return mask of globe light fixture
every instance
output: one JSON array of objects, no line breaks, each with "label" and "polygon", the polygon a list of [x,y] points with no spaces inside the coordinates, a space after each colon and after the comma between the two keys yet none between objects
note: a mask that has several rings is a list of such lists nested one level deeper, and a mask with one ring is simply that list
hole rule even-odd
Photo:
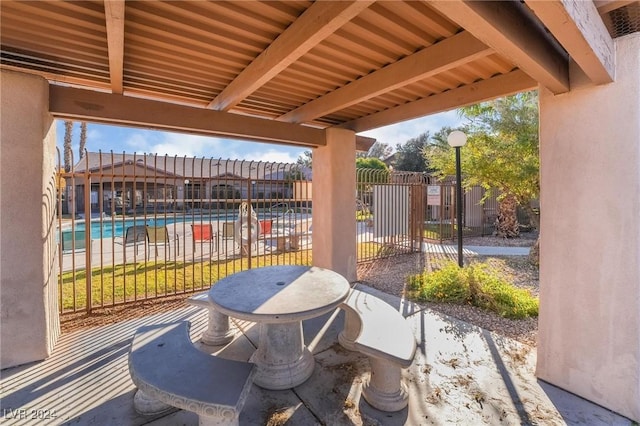
[{"label": "globe light fixture", "polygon": [[458,263],[459,267],[463,268],[463,232],[462,209],[462,198],[461,159],[460,148],[465,145],[467,138],[466,134],[461,131],[457,130],[450,133],[447,138],[447,141],[450,146],[455,148],[456,156],[456,214],[457,236],[458,250],[457,248],[458,258]]}]

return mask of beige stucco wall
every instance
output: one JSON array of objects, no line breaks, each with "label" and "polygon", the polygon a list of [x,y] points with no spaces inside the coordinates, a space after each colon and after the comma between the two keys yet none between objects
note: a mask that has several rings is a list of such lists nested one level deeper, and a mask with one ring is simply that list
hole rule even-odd
[{"label": "beige stucco wall", "polygon": [[326,129],[327,145],[313,150],[313,265],[321,267],[331,269],[341,274],[351,282],[356,280],[356,229],[355,212],[356,208],[355,135],[353,131],[342,129]]},{"label": "beige stucco wall", "polygon": [[540,99],[541,208],[540,301],[537,377],[640,422],[640,33],[616,39],[616,83],[600,86],[588,85],[576,69],[571,72],[572,91],[557,97],[542,89]]},{"label": "beige stucco wall", "polygon": [[0,75],[0,296],[0,369],[46,358],[50,353],[59,334],[56,249],[55,234],[55,130],[53,118],[48,112],[48,85],[44,78],[3,70]]}]

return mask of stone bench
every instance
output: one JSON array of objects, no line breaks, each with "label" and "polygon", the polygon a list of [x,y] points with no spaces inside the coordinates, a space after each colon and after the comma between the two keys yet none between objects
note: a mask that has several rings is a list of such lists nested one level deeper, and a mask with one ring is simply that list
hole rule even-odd
[{"label": "stone bench", "polygon": [[207,330],[204,331],[201,338],[202,343],[209,345],[218,346],[226,344],[233,340],[234,333],[230,328],[229,321],[229,317],[215,310],[209,301],[207,292],[205,292],[191,296],[187,299],[187,303],[199,307],[208,309],[208,325]]},{"label": "stone bench", "polygon": [[189,334],[190,323],[186,321],[143,327],[138,329],[132,341],[129,356],[129,370],[133,383],[139,388],[134,397],[134,406],[137,412],[144,415],[157,415],[171,411],[174,407],[197,413],[200,425],[237,425],[240,412],[250,391],[255,370],[255,364],[226,359],[204,353],[193,346]]},{"label": "stone bench", "polygon": [[402,381],[402,369],[410,366],[414,357],[416,349],[416,340],[411,328],[401,314],[390,305],[375,296],[353,289],[345,302],[339,307],[345,311],[345,325],[338,337],[340,344],[348,350],[356,350],[368,356],[371,367],[371,377],[363,383],[362,393],[366,401],[372,406],[380,410],[390,412],[399,411],[408,405],[408,391],[406,386]]}]

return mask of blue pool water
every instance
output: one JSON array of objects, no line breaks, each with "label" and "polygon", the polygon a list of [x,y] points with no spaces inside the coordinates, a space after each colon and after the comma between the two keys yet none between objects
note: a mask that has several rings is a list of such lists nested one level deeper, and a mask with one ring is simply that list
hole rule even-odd
[{"label": "blue pool water", "polygon": [[[132,226],[164,226],[177,223],[178,231],[183,228],[189,228],[191,223],[228,222],[237,220],[237,213],[228,213],[230,214],[202,215],[197,214],[193,215],[175,216],[171,215],[154,217],[153,216],[141,217],[135,219],[131,218],[118,218],[104,217],[102,220],[96,219],[91,220],[90,233],[93,240],[104,238],[122,237],[126,229]],[[287,213],[257,212],[258,220],[268,219],[281,220],[288,223],[300,219],[309,218],[311,213]],[[85,231],[85,221],[77,221],[74,227],[75,232],[81,232]],[[71,226],[63,226],[62,232],[67,233],[71,231]]]},{"label": "blue pool water", "polygon": [[[101,221],[95,220],[91,221],[91,238],[94,239],[117,237],[123,236],[124,232],[128,227],[145,225],[154,226],[163,226],[175,223],[185,223],[184,227],[188,227],[191,222],[201,222],[201,217],[199,216],[171,216],[154,218],[152,217],[134,219],[130,218],[125,219],[121,218],[106,218]],[[227,221],[234,221],[237,215],[217,216],[207,216],[202,216],[202,222]],[[75,231],[85,231],[85,222],[78,222],[75,226]]]}]

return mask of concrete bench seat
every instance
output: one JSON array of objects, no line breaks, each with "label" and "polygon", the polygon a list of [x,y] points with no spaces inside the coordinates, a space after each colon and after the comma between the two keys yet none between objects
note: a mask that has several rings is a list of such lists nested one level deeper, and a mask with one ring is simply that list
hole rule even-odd
[{"label": "concrete bench seat", "polygon": [[187,299],[187,303],[196,306],[208,309],[208,325],[207,330],[204,331],[201,338],[201,342],[207,345],[217,346],[224,345],[233,340],[234,336],[234,332],[230,329],[229,318],[228,316],[217,311],[210,302],[208,296],[208,292],[204,292],[192,296]]},{"label": "concrete bench seat", "polygon": [[414,357],[416,349],[416,340],[411,328],[403,316],[390,305],[375,296],[362,292],[353,288],[348,298],[340,307],[345,311],[345,326],[338,336],[340,344],[347,349],[361,352],[369,357],[371,368],[371,377],[363,383],[362,393],[366,401],[372,406],[380,410],[389,412],[398,411],[406,407],[408,403],[408,391],[406,386],[402,381],[402,369],[410,366]]},{"label": "concrete bench seat", "polygon": [[197,413],[200,425],[238,425],[239,415],[251,388],[255,364],[225,359],[202,352],[193,346],[189,334],[190,323],[186,321],[143,327],[138,329],[131,344],[128,361],[130,375],[138,390],[134,398],[134,406],[137,412],[144,415],[158,415],[178,408]]}]

